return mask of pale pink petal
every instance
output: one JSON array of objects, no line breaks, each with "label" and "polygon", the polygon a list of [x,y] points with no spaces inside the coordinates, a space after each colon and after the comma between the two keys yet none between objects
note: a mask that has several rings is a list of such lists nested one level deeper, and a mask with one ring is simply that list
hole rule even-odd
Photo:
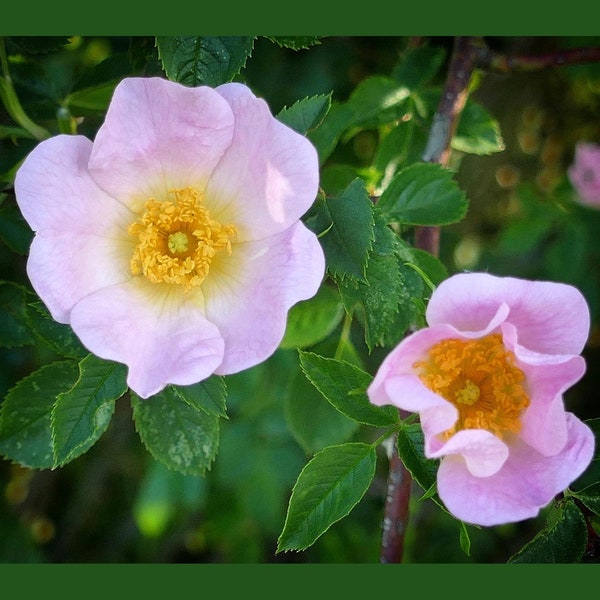
[{"label": "pale pink petal", "polygon": [[53,318],[62,323],[69,323],[71,311],[74,305],[84,297],[102,288],[126,281],[131,278],[129,263],[128,246],[119,240],[90,235],[68,234],[53,234],[35,235],[30,248],[29,258],[27,264],[27,273],[33,287],[49,310]]},{"label": "pale pink petal", "polygon": [[532,367],[522,364],[520,365],[526,376],[530,399],[530,405],[522,415],[522,427],[520,435],[524,441],[543,455],[550,456],[560,452],[567,440],[566,421],[563,398],[564,392],[583,376],[585,369],[585,360],[579,356],[575,356],[568,362],[558,365],[552,365]]},{"label": "pale pink petal", "polygon": [[315,235],[299,222],[284,232],[261,241],[238,244],[234,246],[229,264],[220,264],[220,270],[213,278],[212,273],[203,286],[206,317],[217,326],[225,342],[225,354],[222,363],[216,372],[220,374],[233,373],[257,364],[273,353],[283,337],[289,308],[298,301],[312,297],[317,291],[323,278],[325,268],[323,251]]},{"label": "pale pink petal", "polygon": [[516,438],[511,442],[509,457],[497,473],[488,477],[476,477],[469,471],[463,458],[459,456],[448,456],[443,459],[438,470],[437,486],[440,497],[448,509],[455,517],[468,523],[490,526],[532,518],[560,492],[567,488],[589,465],[594,453],[594,436],[592,431],[572,414],[567,412],[568,442],[560,453],[546,458]]},{"label": "pale pink petal", "polygon": [[565,355],[552,355],[533,352],[516,343],[517,337],[516,328],[510,324],[502,324],[505,347],[514,353],[517,359],[517,364],[526,376],[526,385],[530,404],[523,414],[520,435],[524,441],[543,455],[550,456],[559,452],[564,446],[567,440],[566,419],[562,395],[569,388],[579,380],[585,372],[585,361],[581,356]]},{"label": "pale pink petal", "polygon": [[509,449],[503,441],[488,431],[479,429],[470,429],[457,432],[447,441],[439,446],[437,450],[426,453],[428,458],[439,458],[447,456],[458,455],[463,457],[468,471],[475,477],[488,477],[498,472],[509,456]]},{"label": "pale pink petal", "polygon": [[484,273],[464,273],[455,275],[442,282],[435,291],[427,307],[427,321],[431,325],[447,322],[463,332],[480,329],[487,324],[500,305],[507,304],[510,310],[506,320],[517,328],[520,345],[539,353],[556,354],[578,354],[585,344],[589,331],[589,309],[583,296],[576,288],[562,283],[531,281],[507,277],[498,277]]},{"label": "pale pink petal", "polygon": [[231,106],[235,116],[235,131],[233,140],[223,159],[215,170],[207,188],[206,201],[214,218],[221,222],[232,223],[238,227],[238,241],[258,240],[282,231],[296,221],[309,209],[317,195],[319,179],[318,159],[316,151],[308,139],[274,119],[265,101],[254,96],[247,87],[235,82],[215,88]]},{"label": "pale pink petal", "polygon": [[100,288],[127,280],[132,276],[128,267],[132,245],[125,230],[132,217],[131,212],[99,188],[90,177],[86,167],[92,145],[85,137],[61,135],[40,143],[27,158],[17,173],[15,181],[16,198],[22,213],[37,233],[31,246],[27,269],[31,283],[55,319],[64,323],[68,322],[70,310],[79,299]]},{"label": "pale pink petal", "polygon": [[92,148],[92,142],[83,136],[59,135],[42,142],[29,154],[17,172],[15,178],[15,192],[18,205],[29,226],[35,231],[53,232],[68,235],[76,234],[111,235],[119,235],[118,229],[122,223],[129,224],[133,217],[132,213],[98,186],[90,176],[87,167]]},{"label": "pale pink petal", "polygon": [[231,142],[233,131],[233,114],[226,101],[213,89],[206,87],[191,88],[160,78],[129,78],[122,81],[116,88],[105,119],[96,136],[90,163],[90,173],[102,188],[137,210],[150,197],[164,199],[170,189],[192,186],[202,191],[210,175]]},{"label": "pale pink petal", "polygon": [[200,310],[191,301],[185,302],[181,297],[153,284],[137,279],[124,284],[106,288],[84,298],[73,308],[70,324],[85,346],[99,357],[125,363],[128,367],[128,386],[142,398],[146,398],[162,390],[167,384],[190,385],[209,377],[222,360],[224,344],[217,327],[205,319]]}]

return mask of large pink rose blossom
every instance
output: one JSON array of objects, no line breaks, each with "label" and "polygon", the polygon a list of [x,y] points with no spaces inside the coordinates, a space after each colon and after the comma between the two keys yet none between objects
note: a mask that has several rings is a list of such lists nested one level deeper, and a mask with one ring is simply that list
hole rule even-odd
[{"label": "large pink rose blossom", "polygon": [[589,334],[589,311],[583,296],[574,288],[565,284],[496,277],[481,273],[457,274],[444,281],[433,293],[426,311],[428,326],[405,338],[384,360],[368,390],[371,402],[376,405],[392,404],[403,410],[419,413],[425,441],[425,456],[441,460],[437,476],[438,495],[452,514],[465,522],[487,526],[513,522],[533,517],[587,468],[594,453],[594,437],[591,429],[563,407],[563,393],[583,376],[586,364],[580,355]]},{"label": "large pink rose blossom", "polygon": [[309,141],[275,119],[264,102],[242,84],[191,88],[159,78],[128,78],[117,85],[105,119],[93,142],[82,136],[60,135],[38,144],[16,174],[15,189],[20,209],[35,233],[26,269],[33,286],[57,321],[70,324],[83,343],[94,355],[128,364],[128,384],[140,397],[150,397],[168,384],[189,385],[215,374],[230,374],[255,365],[273,353],[283,337],[289,307],[316,294],[324,274],[324,256],[317,239],[299,220],[317,197],[319,175],[317,153]]},{"label": "large pink rose blossom", "polygon": [[568,170],[568,177],[576,191],[581,202],[587,205],[600,208],[600,146],[592,143],[580,142],[576,147],[574,161]]}]

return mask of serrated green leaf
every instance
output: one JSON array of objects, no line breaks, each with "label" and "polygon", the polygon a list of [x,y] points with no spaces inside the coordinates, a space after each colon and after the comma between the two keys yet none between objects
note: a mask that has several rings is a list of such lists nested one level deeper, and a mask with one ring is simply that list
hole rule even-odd
[{"label": "serrated green leaf", "polygon": [[28,325],[26,317],[26,304],[29,294],[25,288],[14,283],[0,281],[0,347],[18,347],[28,345],[34,343],[35,339]]},{"label": "serrated green leaf", "polygon": [[302,373],[298,372],[289,385],[289,391],[284,397],[284,407],[286,422],[294,438],[302,448],[306,454],[312,454],[321,450],[325,447],[345,443],[355,434],[359,427],[358,423],[342,414],[332,406],[306,378]]},{"label": "serrated green leaf", "polygon": [[338,198],[318,200],[315,206],[318,215],[309,225],[322,233],[320,239],[326,258],[327,268],[330,273],[339,278],[347,277],[359,280],[364,279],[368,255],[373,239],[373,209],[363,181],[357,177]]},{"label": "serrated green leaf", "polygon": [[418,248],[411,248],[411,251],[415,259],[415,264],[423,273],[427,278],[428,282],[431,282],[434,286],[438,285],[448,277],[448,271],[446,267],[438,258],[427,252]]},{"label": "serrated green leaf", "polygon": [[51,414],[57,396],[72,387],[78,376],[77,364],[73,361],[63,361],[46,365],[23,379],[10,389],[3,402],[0,413],[0,453],[6,458],[32,469],[51,469],[54,463],[53,456],[51,424]]},{"label": "serrated green leaf", "polygon": [[157,37],[156,41],[160,60],[169,79],[192,87],[201,85],[216,86],[231,81],[241,70],[245,65],[247,58],[251,55],[255,38],[251,36],[223,36],[219,37],[203,36],[176,36],[172,37]]},{"label": "serrated green leaf", "polygon": [[299,100],[289,107],[284,107],[277,115],[278,120],[303,135],[307,134],[309,131],[318,127],[325,117],[331,107],[331,93],[326,95],[318,95]]},{"label": "serrated green leaf", "polygon": [[320,356],[316,354],[299,351],[300,361],[302,370],[308,379],[319,391],[339,412],[360,423],[375,426],[389,426],[398,424],[398,411],[392,407],[378,407],[372,404],[367,397],[366,390],[372,380],[372,376],[353,365],[346,362]]},{"label": "serrated green leaf", "polygon": [[35,335],[50,347],[53,351],[62,356],[70,358],[82,359],[89,353],[78,339],[69,325],[54,321],[47,309],[40,300],[29,302],[26,307],[26,319],[29,326]]},{"label": "serrated green leaf", "polygon": [[411,474],[413,478],[423,490],[428,490],[436,485],[436,478],[439,461],[426,458],[424,452],[424,438],[420,423],[416,423],[408,425],[404,425],[398,433],[397,440],[397,446],[398,454],[406,468]]},{"label": "serrated green leaf", "polygon": [[227,417],[226,403],[227,391],[225,381],[222,377],[215,375],[194,385],[184,386],[170,386],[173,392],[192,407],[205,412],[209,415],[220,417]]},{"label": "serrated green leaf", "polygon": [[499,124],[487,111],[484,107],[472,100],[468,100],[461,114],[457,130],[451,141],[451,147],[456,150],[477,155],[487,155],[503,151],[505,147],[501,134]]},{"label": "serrated green leaf", "polygon": [[54,467],[61,466],[81,455],[92,447],[108,427],[114,411],[116,400],[124,394],[127,390],[125,365],[100,359],[90,354],[79,363],[79,378],[70,390],[59,395],[52,411],[51,423],[54,458]]},{"label": "serrated green leaf", "polygon": [[277,552],[292,550],[303,550],[310,546],[335,523],[347,515],[361,499],[373,480],[376,464],[376,452],[373,446],[362,443],[350,443],[326,448],[314,456],[303,468],[293,489],[289,504],[284,527],[278,541]]},{"label": "serrated green leaf", "polygon": [[516,553],[509,558],[508,563],[575,563],[580,562],[586,547],[587,539],[587,527],[585,519],[579,508],[571,501],[565,501],[559,506],[560,514],[558,518],[553,524],[546,527]]},{"label": "serrated green leaf", "polygon": [[466,197],[454,180],[451,172],[438,164],[432,163],[416,163],[399,171],[381,196],[378,205],[381,210],[385,213],[390,221],[397,221],[405,224],[431,226],[446,225],[460,221],[466,214],[468,203]]},{"label": "serrated green leaf", "polygon": [[285,334],[280,344],[280,348],[305,348],[323,340],[337,327],[343,316],[343,306],[338,293],[331,286],[323,285],[313,298],[298,303],[291,308],[288,314],[287,323]]},{"label": "serrated green leaf", "polygon": [[423,310],[416,305],[414,299],[422,297],[423,283],[419,275],[404,264],[408,260],[415,260],[410,250],[386,224],[378,209],[374,213],[375,221],[375,237],[368,261],[364,281],[352,281],[347,278],[337,281],[342,299],[347,312],[351,313],[358,308],[364,312],[365,340],[370,349],[378,345],[383,346],[396,344]]},{"label": "serrated green leaf", "polygon": [[161,392],[145,400],[132,393],[131,395],[135,427],[143,443],[152,456],[170,468],[184,474],[203,476],[210,467],[218,451],[220,418],[198,409],[181,398],[170,386]]},{"label": "serrated green leaf", "polygon": [[288,48],[295,50],[306,49],[312,46],[320,44],[321,36],[264,36],[281,47]]}]

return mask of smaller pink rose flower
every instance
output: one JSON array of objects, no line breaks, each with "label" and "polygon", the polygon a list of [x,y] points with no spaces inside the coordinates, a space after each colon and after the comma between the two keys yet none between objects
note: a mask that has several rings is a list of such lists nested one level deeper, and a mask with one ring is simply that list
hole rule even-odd
[{"label": "smaller pink rose flower", "polygon": [[563,393],[583,376],[586,364],[580,355],[589,334],[589,309],[580,291],[566,284],[497,277],[482,273],[452,275],[435,290],[428,304],[426,315],[429,326],[407,337],[385,358],[368,390],[370,401],[376,405],[392,404],[403,410],[419,413],[428,458],[441,459],[437,477],[438,494],[453,516],[468,523],[490,526],[532,518],[586,469],[594,454],[594,436],[590,428],[564,409]]},{"label": "smaller pink rose flower", "polygon": [[575,189],[582,203],[593,207],[600,208],[600,146],[592,143],[588,143],[580,142],[576,147],[574,161],[568,170],[568,176],[571,183]]},{"label": "smaller pink rose flower", "polygon": [[128,365],[128,386],[145,399],[170,384],[191,385],[215,374],[226,375],[246,369],[270,357],[283,338],[289,307],[316,294],[325,272],[324,254],[316,237],[300,220],[317,196],[319,176],[317,152],[309,141],[274,118],[265,102],[244,85],[232,82],[218,87],[188,87],[159,78],[127,78],[117,85],[104,121],[93,142],[80,135],[58,135],[39,144],[26,159],[15,176],[16,199],[25,218],[35,232],[27,264],[29,280],[56,320],[70,325],[86,347],[97,356]]}]

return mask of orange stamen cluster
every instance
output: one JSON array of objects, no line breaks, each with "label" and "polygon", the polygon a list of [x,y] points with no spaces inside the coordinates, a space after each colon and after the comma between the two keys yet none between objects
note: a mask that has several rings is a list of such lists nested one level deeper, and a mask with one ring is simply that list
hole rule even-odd
[{"label": "orange stamen cluster", "polygon": [[202,204],[202,199],[198,191],[193,188],[173,189],[174,199],[162,201],[151,198],[145,203],[143,215],[129,227],[128,232],[138,239],[130,264],[131,272],[135,275],[144,275],[150,282],[173,284],[182,286],[186,292],[202,283],[208,274],[212,260],[216,253],[223,250],[231,255],[231,238],[238,232],[234,225],[222,225],[210,217],[209,211]]},{"label": "orange stamen cluster", "polygon": [[447,438],[456,432],[465,429],[484,429],[501,438],[505,432],[519,432],[521,425],[520,418],[524,409],[529,405],[524,373],[516,366],[514,353],[504,347],[501,335],[494,334],[473,340],[451,339],[443,340],[434,345],[429,351],[426,359],[415,363],[420,378],[427,387],[453,404],[458,410],[459,416],[454,426],[443,434]]}]

